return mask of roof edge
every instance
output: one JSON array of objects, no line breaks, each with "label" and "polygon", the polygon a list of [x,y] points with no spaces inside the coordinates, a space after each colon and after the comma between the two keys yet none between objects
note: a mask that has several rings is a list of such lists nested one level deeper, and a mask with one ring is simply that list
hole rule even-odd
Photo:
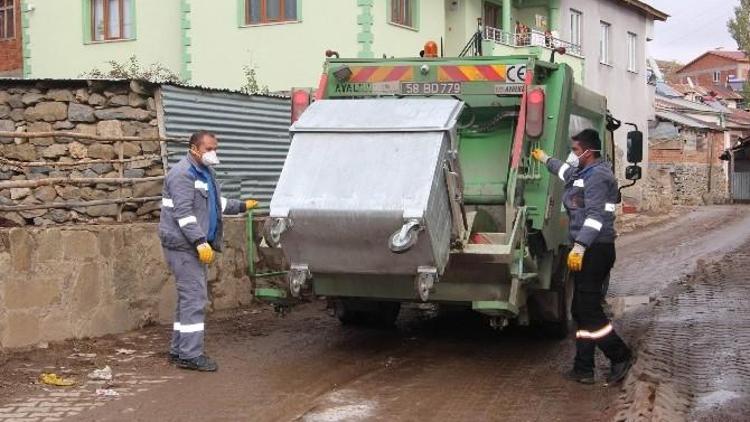
[{"label": "roof edge", "polygon": [[652,17],[656,20],[662,21],[666,21],[671,15],[659,10],[652,6],[642,1],[638,0],[617,0],[621,3],[623,3],[643,12],[648,16]]},{"label": "roof edge", "polygon": [[687,68],[699,60],[709,55],[714,55],[730,60],[737,61],[730,58],[729,57],[719,54],[718,54],[716,50],[709,50],[691,61],[683,66],[678,70],[674,73],[678,74],[682,72]]}]

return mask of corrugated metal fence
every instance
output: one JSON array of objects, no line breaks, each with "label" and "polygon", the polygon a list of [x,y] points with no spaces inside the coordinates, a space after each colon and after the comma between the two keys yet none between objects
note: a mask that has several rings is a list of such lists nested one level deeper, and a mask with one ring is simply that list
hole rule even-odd
[{"label": "corrugated metal fence", "polygon": [[750,201],[750,172],[734,172],[732,175],[732,199],[739,201]]},{"label": "corrugated metal fence", "polygon": [[[219,157],[222,163],[215,167],[223,195],[230,198],[253,198],[260,201],[259,211],[266,212],[285,160],[289,148],[290,98],[266,96],[251,96],[230,92],[212,91],[164,85],[162,91],[166,136],[185,139],[198,130],[207,130],[216,133],[219,139]],[[168,144],[170,166],[181,159],[186,149],[184,145]]]}]

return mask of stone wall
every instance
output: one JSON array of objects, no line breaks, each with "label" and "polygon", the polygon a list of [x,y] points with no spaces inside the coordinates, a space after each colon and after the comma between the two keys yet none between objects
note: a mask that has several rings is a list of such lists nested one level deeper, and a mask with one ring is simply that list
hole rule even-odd
[{"label": "stone wall", "polygon": [[649,183],[648,187],[649,195],[656,204],[652,206],[651,210],[658,210],[667,211],[672,207],[666,203],[668,202],[672,205],[701,205],[723,203],[727,202],[729,198],[725,169],[721,166],[711,166],[711,190],[708,185],[709,173],[709,166],[683,163],[676,163],[672,165],[650,164],[649,169]]},{"label": "stone wall", "polygon": [[644,186],[645,192],[643,209],[658,212],[670,211],[671,205],[699,205],[727,202],[729,196],[725,164],[719,158],[724,149],[724,131],[696,131],[683,127],[676,138],[654,140],[650,140],[649,151],[648,176]]},{"label": "stone wall", "polygon": [[[44,342],[122,332],[156,322],[172,322],[175,302],[174,281],[165,264],[154,223],[134,223],[125,225],[106,225],[8,228],[0,229],[0,348],[24,346]],[[210,310],[230,309],[252,301],[252,285],[246,274],[247,267],[244,219],[225,219],[225,251],[211,267],[209,273]]]},{"label": "stone wall", "polygon": [[[37,81],[0,80],[0,131],[33,132],[67,131],[109,137],[127,137],[158,138],[158,126],[154,88],[134,81]],[[111,143],[55,137],[30,139],[16,138],[0,138],[0,157],[13,161],[12,165],[0,162],[0,180],[32,180],[50,178],[103,178],[120,177],[119,164],[107,163],[85,164],[89,160],[110,160],[118,158],[121,146],[126,159],[145,158],[124,164],[123,177],[135,178],[164,175],[159,142],[139,142]],[[86,185],[61,184],[34,188],[21,187],[0,190],[0,205],[12,206],[136,197],[159,196],[162,182],[148,182],[125,186],[108,184]],[[118,214],[121,221],[152,220],[158,217],[159,203],[125,204],[120,211],[119,205],[113,204],[67,209],[45,209],[14,212],[0,212],[0,226],[44,225],[74,223],[103,223],[115,221]],[[80,161],[84,164],[74,167],[55,166],[53,163]],[[43,162],[49,166],[27,167],[17,162]]]}]

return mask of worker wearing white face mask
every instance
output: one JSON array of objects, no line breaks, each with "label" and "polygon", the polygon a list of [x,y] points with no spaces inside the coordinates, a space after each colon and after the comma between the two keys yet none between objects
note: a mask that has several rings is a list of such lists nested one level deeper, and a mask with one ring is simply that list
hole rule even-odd
[{"label": "worker wearing white face mask", "polygon": [[218,142],[214,133],[199,131],[192,135],[189,142],[190,150],[184,158],[169,170],[164,182],[159,228],[159,234],[166,260],[176,280],[178,299],[171,346],[169,351],[170,361],[182,368],[205,371],[217,371],[217,364],[204,354],[204,309],[207,303],[207,265],[214,261],[214,251],[221,251],[223,233],[222,214],[238,214],[256,206],[257,202],[253,200],[241,201],[222,197],[212,166],[219,164],[217,153]]},{"label": "worker wearing white face mask", "polygon": [[566,261],[573,277],[575,287],[572,308],[572,315],[577,324],[576,341],[576,354],[573,369],[566,374],[569,379],[588,384],[595,383],[594,367],[595,350],[598,346],[611,361],[611,371],[607,379],[608,385],[624,379],[631,365],[631,351],[617,334],[604,312],[601,302],[603,284],[607,279],[616,258],[615,245],[616,232],[614,226],[616,204],[618,200],[618,186],[609,164],[600,158],[601,143],[598,133],[592,129],[586,129],[572,138],[571,151],[565,162],[548,156],[544,151],[537,149],[532,152],[532,156],[545,164],[551,173],[558,176],[565,184],[563,203],[569,217],[569,235],[572,247]]}]

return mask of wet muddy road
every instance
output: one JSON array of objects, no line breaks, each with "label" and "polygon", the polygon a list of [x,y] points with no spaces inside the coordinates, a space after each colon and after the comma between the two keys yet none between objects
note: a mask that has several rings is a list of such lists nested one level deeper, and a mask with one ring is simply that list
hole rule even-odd
[{"label": "wet muddy road", "polygon": [[[569,367],[573,353],[572,341],[549,341],[524,331],[494,332],[473,314],[451,314],[434,317],[412,308],[403,312],[396,330],[345,327],[326,314],[324,303],[312,303],[298,308],[281,320],[267,308],[242,311],[233,318],[209,322],[207,334],[208,353],[219,361],[220,371],[215,374],[190,373],[174,369],[160,361],[147,368],[148,375],[159,380],[118,399],[101,399],[74,415],[76,420],[228,420],[280,421],[435,420],[581,421],[612,420],[677,420],[690,417],[717,420],[743,414],[750,389],[747,349],[750,345],[750,307],[745,299],[750,291],[742,265],[749,257],[733,252],[750,241],[750,207],[705,207],[665,224],[621,237],[619,241],[618,260],[609,294],[615,298],[636,295],[652,296],[651,304],[626,309],[617,325],[638,350],[639,360],[623,387],[585,386],[567,382],[559,375]],[[166,346],[167,327],[148,328],[141,347]],[[744,324],[744,335],[725,320],[734,318]],[[607,364],[599,357],[599,379],[603,379]],[[722,370],[720,375],[709,365],[705,361],[718,362]],[[0,405],[0,422],[9,407]],[[116,373],[127,368],[126,364],[114,367]],[[23,404],[23,397],[17,397],[15,407]],[[33,397],[43,400],[45,392]]]}]

